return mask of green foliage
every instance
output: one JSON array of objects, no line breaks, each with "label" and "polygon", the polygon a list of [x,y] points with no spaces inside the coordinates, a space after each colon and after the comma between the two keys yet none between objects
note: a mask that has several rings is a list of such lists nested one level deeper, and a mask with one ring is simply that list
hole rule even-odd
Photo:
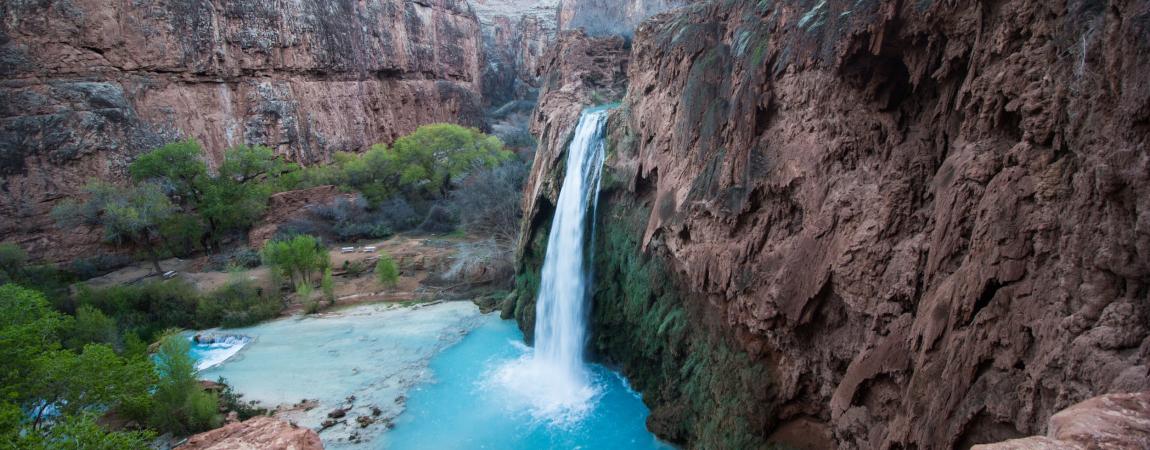
[{"label": "green foliage", "polygon": [[202,249],[200,239],[208,231],[200,217],[194,214],[178,213],[162,224],[160,228],[160,233],[164,241],[164,248],[173,255],[188,255],[198,250]]},{"label": "green foliage", "polygon": [[484,134],[477,129],[448,124],[435,124],[421,127],[411,134],[398,139],[390,148],[382,144],[375,145],[362,155],[347,153],[337,153],[330,167],[311,170],[309,177],[317,184],[328,183],[340,185],[344,189],[359,191],[373,206],[399,195],[415,200],[443,198],[458,180],[475,170],[494,167],[514,156],[503,148],[503,144],[498,138]]},{"label": "green foliage", "polygon": [[37,382],[34,375],[38,369],[36,364],[37,356],[59,349],[58,332],[68,324],[66,317],[54,311],[41,293],[12,284],[0,285],[0,401],[13,401],[19,403],[32,400]]},{"label": "green foliage", "polygon": [[235,279],[213,292],[200,299],[196,315],[198,327],[203,328],[218,326],[229,328],[248,326],[276,317],[282,309],[282,304],[279,300],[272,297],[252,281],[244,279]]},{"label": "green foliage", "polygon": [[[109,433],[97,427],[88,414],[111,408],[123,410],[137,408],[148,403],[148,393],[154,379],[149,361],[144,357],[128,357],[119,355],[108,345],[86,345],[80,353],[60,349],[59,334],[64,330],[75,329],[69,318],[52,310],[47,301],[40,293],[9,284],[0,286],[0,443],[11,443],[15,446],[2,448],[38,449],[72,448],[76,449],[141,448],[151,436],[145,433]],[[49,407],[62,415],[48,428],[41,419]]]},{"label": "green foliage", "polygon": [[93,226],[98,225],[104,227],[104,241],[117,245],[124,246],[134,245],[144,249],[149,255],[157,272],[163,272],[159,265],[157,249],[161,244],[162,235],[161,230],[164,223],[176,214],[176,209],[158,184],[146,183],[125,188],[102,182],[96,181],[89,184],[84,188],[89,197],[87,202],[79,203],[69,200],[64,201],[53,210],[53,215],[61,226],[68,227],[80,221]]},{"label": "green foliage", "polygon": [[321,283],[321,288],[325,298],[330,305],[334,305],[336,298],[334,287],[334,283],[331,268],[329,267],[324,270],[323,277]]},{"label": "green foliage", "polygon": [[181,204],[188,204],[197,200],[199,196],[198,184],[208,176],[207,167],[202,158],[202,149],[196,140],[189,139],[168,144],[139,157],[129,166],[129,174],[136,183],[153,182],[164,186],[165,192],[171,195]]},{"label": "green foliage", "polygon": [[98,309],[106,315],[115,319],[121,331],[134,333],[148,341],[154,340],[164,329],[172,327],[185,328],[197,327],[197,309],[200,302],[200,294],[193,286],[181,280],[169,280],[130,285],[124,285],[101,289],[95,289],[81,285],[75,296],[77,306],[89,305]]},{"label": "green foliage", "polygon": [[88,344],[101,344],[116,345],[119,341],[119,331],[115,320],[109,317],[97,308],[86,304],[78,307],[74,316],[76,318],[65,332],[65,343],[68,348],[79,350]]},{"label": "green foliage", "polygon": [[177,435],[185,435],[206,430],[218,426],[222,419],[218,413],[218,399],[216,395],[202,390],[196,378],[194,368],[194,361],[189,354],[190,344],[189,340],[175,332],[167,332],[160,341],[159,349],[154,357],[156,372],[159,378],[153,397],[153,409],[150,423],[156,429],[162,432],[170,432]]},{"label": "green foliage", "polygon": [[314,237],[306,235],[300,235],[287,240],[272,241],[266,245],[261,253],[264,263],[270,266],[284,277],[294,286],[301,283],[310,284],[314,273],[330,266],[330,259],[327,250],[321,246],[318,240]]},{"label": "green foliage", "polygon": [[398,268],[393,258],[387,252],[381,252],[379,259],[376,265],[375,271],[378,281],[385,286],[389,288],[394,288],[397,284],[399,276]]},{"label": "green foliage", "polygon": [[[155,437],[155,433],[148,431],[131,431],[109,432],[97,424],[95,416],[90,413],[73,416],[68,416],[45,433],[30,430],[10,436],[13,447],[25,450],[146,450],[151,448],[150,443]],[[0,439],[5,437],[0,433]]]},{"label": "green foliage", "polygon": [[19,279],[23,274],[25,265],[27,264],[27,255],[22,248],[15,244],[11,243],[0,243],[0,283],[10,282]]},{"label": "green foliage", "polygon": [[396,140],[389,155],[396,165],[395,169],[400,175],[401,182],[428,195],[437,194],[445,196],[453,181],[477,169],[493,167],[511,158],[512,154],[503,148],[502,142],[497,138],[486,135],[474,128],[466,128],[450,124],[423,125],[413,133]]},{"label": "green foliage", "polygon": [[37,400],[34,419],[39,422],[43,413],[49,407],[66,415],[77,415],[84,412],[98,410],[104,407],[113,407],[122,402],[140,402],[147,398],[149,389],[153,381],[152,365],[145,359],[130,360],[120,357],[110,346],[89,344],[79,354],[65,350],[52,351],[41,354],[33,361],[37,368],[34,373],[36,388],[34,395]]},{"label": "green foliage", "polygon": [[243,421],[253,417],[264,415],[268,415],[268,409],[257,406],[257,402],[245,402],[241,400],[242,394],[236,393],[225,378],[221,377],[216,382],[223,387],[219,394],[220,403],[224,410],[233,411],[237,413],[239,420]]}]

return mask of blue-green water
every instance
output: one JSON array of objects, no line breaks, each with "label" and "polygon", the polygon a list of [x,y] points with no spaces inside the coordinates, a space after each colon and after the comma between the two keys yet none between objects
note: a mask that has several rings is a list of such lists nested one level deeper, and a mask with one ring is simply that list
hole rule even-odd
[{"label": "blue-green water", "polygon": [[620,376],[601,366],[591,365],[592,378],[597,394],[586,414],[574,422],[556,423],[533,414],[529,405],[516,400],[516,394],[507,392],[507,386],[496,381],[500,369],[530,356],[530,349],[522,345],[522,335],[513,322],[493,319],[473,331],[459,343],[433,358],[430,363],[433,381],[418,386],[409,393],[406,411],[396,419],[396,428],[382,436],[379,447],[396,450],[419,449],[533,449],[665,449],[672,448],[658,441],[644,426],[649,411]]}]

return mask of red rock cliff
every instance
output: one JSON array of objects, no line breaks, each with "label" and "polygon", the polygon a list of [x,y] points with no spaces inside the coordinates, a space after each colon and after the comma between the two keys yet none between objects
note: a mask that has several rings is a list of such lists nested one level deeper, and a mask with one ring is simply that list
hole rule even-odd
[{"label": "red rock cliff", "polygon": [[[1150,59],[1150,2],[1129,0],[1011,1],[972,2],[820,0],[707,3],[655,17],[638,28],[630,57],[628,95],[611,119],[608,166],[598,217],[594,346],[600,357],[621,365],[653,409],[648,425],[664,438],[698,448],[750,448],[776,439],[798,446],[853,448],[953,448],[1043,433],[1052,413],[1098,394],[1150,390]],[[529,210],[517,313],[530,330],[531,290],[553,193],[535,186],[529,193]],[[557,176],[564,138],[544,139],[533,180]],[[570,129],[570,105],[549,109],[546,94],[537,113],[540,129]]]},{"label": "red rock cliff", "polygon": [[225,147],[246,143],[267,145],[299,162],[321,162],[336,150],[356,150],[406,134],[422,124],[443,121],[479,124],[481,117],[478,19],[464,0],[401,0],[272,2],[260,0],[194,2],[81,0],[70,2],[5,2],[0,5],[0,126],[0,235],[42,255],[55,244],[42,232],[50,226],[46,214],[56,199],[74,194],[91,177],[116,179],[134,156],[179,136],[196,137],[217,161]]}]

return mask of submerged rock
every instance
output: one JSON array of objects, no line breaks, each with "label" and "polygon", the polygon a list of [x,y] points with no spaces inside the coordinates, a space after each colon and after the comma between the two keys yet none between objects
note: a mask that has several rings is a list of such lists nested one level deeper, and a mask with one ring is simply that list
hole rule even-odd
[{"label": "submerged rock", "polygon": [[270,417],[260,416],[243,422],[230,424],[221,428],[192,436],[186,443],[178,447],[176,450],[320,450],[324,448],[318,434],[313,430],[301,427],[289,422]]}]

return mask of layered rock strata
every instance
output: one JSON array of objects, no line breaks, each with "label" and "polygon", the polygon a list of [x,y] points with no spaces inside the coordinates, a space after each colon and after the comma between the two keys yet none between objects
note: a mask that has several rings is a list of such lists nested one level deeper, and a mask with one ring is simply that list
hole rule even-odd
[{"label": "layered rock strata", "polygon": [[0,185],[0,234],[37,255],[60,261],[91,251],[92,239],[76,239],[52,231],[47,213],[57,199],[73,196],[89,178],[121,179],[126,165],[138,154],[178,137],[194,137],[205,145],[210,165],[218,162],[225,147],[261,143],[302,164],[324,162],[335,150],[353,151],[406,134],[422,124],[444,121],[478,125],[482,119],[480,87],[479,22],[465,0],[403,0],[270,2],[261,0],[192,2],[151,0],[129,4],[97,0],[67,2],[6,2],[0,6]]},{"label": "layered rock strata", "polygon": [[[1150,4],[1139,1],[1057,1],[934,2],[783,1],[705,3],[655,17],[638,28],[630,57],[627,96],[610,121],[609,157],[597,222],[593,346],[599,358],[621,366],[652,408],[649,426],[663,438],[694,448],[753,448],[772,440],[814,448],[953,448],[1044,434],[1051,414],[1094,395],[1150,390],[1150,77]],[[537,113],[542,147],[532,177],[516,312],[525,330],[531,330],[532,291],[555,193],[544,180],[562,177],[561,151],[579,101],[549,101],[547,93]]]}]

